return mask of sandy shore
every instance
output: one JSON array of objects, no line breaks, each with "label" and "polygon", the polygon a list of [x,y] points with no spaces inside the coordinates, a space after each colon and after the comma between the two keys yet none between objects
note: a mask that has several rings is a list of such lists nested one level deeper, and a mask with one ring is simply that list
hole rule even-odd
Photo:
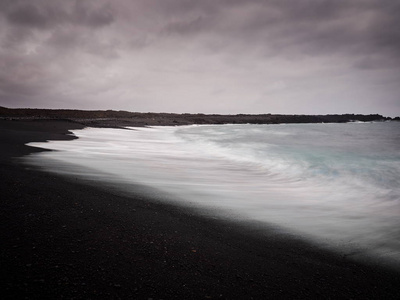
[{"label": "sandy shore", "polygon": [[207,219],[183,208],[161,204],[142,196],[131,197],[123,196],[112,190],[85,185],[81,182],[29,168],[19,163],[17,158],[37,150],[23,145],[28,142],[52,139],[71,139],[66,134],[69,129],[83,128],[77,123],[61,121],[10,121],[0,120],[0,170],[1,178],[0,231],[1,297],[12,299],[109,298],[118,299],[198,299],[217,298],[240,299],[312,299],[400,299],[400,273],[372,265],[364,265],[292,237],[285,236],[273,230],[258,231],[256,227],[248,227],[224,221]]}]

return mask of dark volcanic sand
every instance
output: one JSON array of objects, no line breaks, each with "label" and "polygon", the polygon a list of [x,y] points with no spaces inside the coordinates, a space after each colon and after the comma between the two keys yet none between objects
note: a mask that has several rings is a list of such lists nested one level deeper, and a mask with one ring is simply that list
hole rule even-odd
[{"label": "dark volcanic sand", "polygon": [[398,272],[386,270],[380,267],[363,265],[296,239],[278,234],[272,230],[261,233],[254,228],[197,216],[187,209],[161,204],[141,196],[133,197],[122,196],[110,190],[89,186],[75,180],[28,168],[13,158],[39,150],[22,145],[30,141],[43,141],[47,139],[67,139],[67,129],[82,128],[79,124],[60,121],[0,121],[0,173],[1,177],[0,230],[1,298],[29,298],[46,299],[73,298],[202,299],[206,298],[253,299],[281,298],[326,299],[400,299],[400,276]]}]

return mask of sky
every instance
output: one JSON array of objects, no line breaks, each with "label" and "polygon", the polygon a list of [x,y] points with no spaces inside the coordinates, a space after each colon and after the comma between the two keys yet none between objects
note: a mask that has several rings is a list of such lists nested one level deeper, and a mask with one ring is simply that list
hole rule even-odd
[{"label": "sky", "polygon": [[108,109],[144,112],[209,113],[231,114],[242,113],[258,114],[267,113],[297,114],[377,113],[392,117],[400,115],[400,1],[394,0],[140,0],[0,0],[0,106],[11,107],[89,109]]}]

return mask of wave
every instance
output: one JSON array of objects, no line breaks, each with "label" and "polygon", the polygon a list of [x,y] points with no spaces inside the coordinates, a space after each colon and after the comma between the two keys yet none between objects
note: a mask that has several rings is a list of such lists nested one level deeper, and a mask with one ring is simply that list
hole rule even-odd
[{"label": "wave", "polygon": [[[47,143],[30,143],[29,145],[58,151],[33,154],[26,160],[34,164],[44,166],[55,172],[62,172],[76,176],[80,174],[97,180],[144,184],[174,196],[174,200],[183,205],[190,205],[219,211],[222,215],[274,224],[301,235],[342,249],[363,249],[362,253],[400,261],[400,176],[399,126],[394,123],[365,123],[358,126],[346,124],[250,125],[221,125],[119,129],[89,128],[72,132],[80,138],[72,141],[51,141]],[[85,174],[84,170],[95,170]]]}]

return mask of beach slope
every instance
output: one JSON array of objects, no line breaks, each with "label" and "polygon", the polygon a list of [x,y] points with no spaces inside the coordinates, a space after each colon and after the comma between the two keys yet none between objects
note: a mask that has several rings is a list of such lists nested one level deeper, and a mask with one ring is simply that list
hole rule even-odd
[{"label": "beach slope", "polygon": [[299,239],[282,234],[277,230],[250,226],[198,216],[192,210],[159,203],[141,195],[127,197],[110,188],[92,186],[72,178],[68,178],[34,169],[21,163],[19,157],[40,150],[23,145],[28,142],[55,139],[72,139],[67,130],[83,128],[80,124],[59,120],[8,121],[0,119],[0,189],[1,193],[0,208],[0,282],[2,299],[86,298],[191,299],[225,298],[230,299],[269,299],[273,298],[308,299],[312,298],[333,299],[400,299],[400,273],[371,264],[366,265],[327,251]]}]

